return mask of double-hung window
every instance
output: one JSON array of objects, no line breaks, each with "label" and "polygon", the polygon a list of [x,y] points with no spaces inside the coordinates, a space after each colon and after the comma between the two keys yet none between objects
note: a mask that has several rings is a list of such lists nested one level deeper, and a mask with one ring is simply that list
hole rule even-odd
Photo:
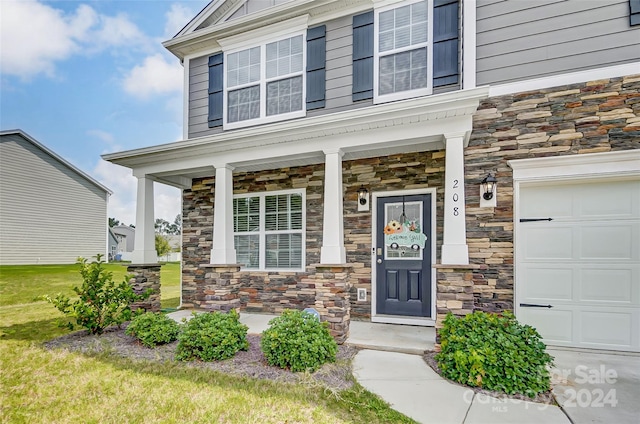
[{"label": "double-hung window", "polygon": [[305,231],[305,210],[304,191],[294,190],[259,194],[239,195],[234,197],[233,203],[234,217],[234,240],[237,261],[246,269],[263,270],[303,270],[305,265],[305,253],[304,249]]},{"label": "double-hung window", "polygon": [[225,78],[224,117],[225,127],[229,129],[304,116],[305,112],[305,74],[304,69],[306,44],[304,34],[300,33],[265,43],[225,53]]},{"label": "double-hung window", "polygon": [[432,56],[433,44],[432,39],[433,25],[430,11],[433,10],[432,0],[423,0],[398,3],[382,8],[376,9],[374,25],[374,100],[381,102],[389,101],[431,94],[433,89]]}]

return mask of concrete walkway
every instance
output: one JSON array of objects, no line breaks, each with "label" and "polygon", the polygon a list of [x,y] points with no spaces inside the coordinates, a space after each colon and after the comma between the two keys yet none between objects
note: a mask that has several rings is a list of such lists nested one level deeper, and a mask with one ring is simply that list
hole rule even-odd
[{"label": "concrete walkway", "polygon": [[379,395],[395,409],[421,423],[453,423],[457,424],[502,423],[556,423],[571,424],[566,415],[556,406],[509,399],[502,400],[485,395],[476,394],[470,389],[453,384],[443,379],[428,366],[420,356],[393,352],[362,350],[356,356],[353,363],[354,376],[360,384],[368,390]]},{"label": "concrete walkway", "polygon": [[[444,380],[425,363],[421,356],[426,350],[433,350],[436,331],[432,328],[351,321],[349,338],[346,343],[362,348],[353,360],[353,372],[357,381],[368,390],[378,395],[390,404],[392,408],[422,423],[438,423],[472,424],[489,423],[495,424],[530,423],[571,423],[565,414],[556,406],[509,399],[501,400],[489,396],[476,394],[471,390]],[[239,320],[249,327],[249,333],[258,334],[265,330],[273,315],[241,313]],[[191,316],[191,311],[181,310],[168,315],[178,321]]]}]

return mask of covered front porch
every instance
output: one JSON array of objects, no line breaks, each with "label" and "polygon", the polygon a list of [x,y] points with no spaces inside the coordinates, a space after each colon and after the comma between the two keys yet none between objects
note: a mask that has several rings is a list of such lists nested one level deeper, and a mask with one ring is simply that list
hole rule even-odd
[{"label": "covered front porch", "polygon": [[[371,286],[372,265],[376,250],[372,245],[371,211],[352,217],[357,201],[356,189],[364,184],[369,185],[370,193],[429,188],[438,196],[438,246],[434,248],[432,273],[437,280],[461,279],[460,269],[469,265],[468,247],[466,243],[464,151],[472,128],[472,118],[480,99],[486,97],[487,89],[474,89],[374,106],[340,113],[227,132],[205,137],[103,156],[106,160],[131,168],[138,181],[136,220],[137,237],[133,258],[134,265],[151,266],[157,263],[154,247],[153,182],[160,182],[184,189],[183,221],[192,220],[195,224],[183,233],[182,306],[207,310],[261,310],[250,301],[256,298],[256,292],[276,279],[282,283],[280,308],[314,307],[330,325],[332,333],[339,342],[344,342],[349,334],[353,286],[359,283]],[[281,188],[280,180],[287,180],[285,189],[306,191],[306,208],[315,208],[307,220],[302,265],[293,270],[246,269],[239,262],[234,239],[234,195],[241,193],[267,193]],[[408,157],[415,154],[417,159],[409,163],[385,164],[386,172],[395,172],[396,166],[411,166],[423,175],[415,181],[403,180],[399,173],[386,180],[377,177],[370,183],[369,174],[352,170],[347,178],[343,175],[345,160],[358,164],[373,160]],[[450,287],[440,300],[434,289],[432,323],[441,318],[449,308],[472,309],[473,297],[463,289]],[[358,242],[344,242],[354,234],[345,235],[345,222],[355,223],[360,219],[369,223],[369,228],[357,228]],[[313,179],[299,178],[291,169],[308,171]],[[265,284],[249,285],[262,278]],[[359,251],[348,253],[355,243]],[[199,198],[187,198],[197,191]],[[422,162],[425,156],[433,165]],[[278,312],[277,306],[268,312]]]}]

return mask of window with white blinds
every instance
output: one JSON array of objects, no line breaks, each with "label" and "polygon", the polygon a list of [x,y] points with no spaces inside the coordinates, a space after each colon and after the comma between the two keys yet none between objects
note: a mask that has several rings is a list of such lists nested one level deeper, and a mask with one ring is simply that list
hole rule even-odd
[{"label": "window with white blinds", "polygon": [[270,122],[304,115],[304,82],[305,44],[303,34],[293,36],[238,51],[227,53],[224,63],[225,69],[225,116],[225,123],[228,128],[238,127],[266,122]]},{"label": "window with white blinds", "polygon": [[237,261],[246,269],[267,270],[304,270],[304,247],[305,213],[304,191],[289,191],[284,192],[243,195],[234,197],[234,236]]},{"label": "window with white blinds", "polygon": [[430,94],[432,89],[431,75],[432,31],[432,24],[429,16],[431,8],[431,1],[405,2],[381,9],[376,10],[375,35],[375,70],[374,74],[376,81],[374,94],[376,99],[385,101],[411,97],[419,95]]}]

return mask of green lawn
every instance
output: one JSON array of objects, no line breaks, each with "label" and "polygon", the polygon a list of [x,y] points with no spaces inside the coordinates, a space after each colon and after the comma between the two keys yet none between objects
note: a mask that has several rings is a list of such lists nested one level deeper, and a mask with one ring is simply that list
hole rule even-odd
[{"label": "green lawn", "polygon": [[[231,376],[206,370],[195,369],[180,363],[135,362],[107,355],[89,356],[62,350],[51,351],[43,348],[40,343],[69,331],[58,326],[62,316],[53,306],[38,299],[41,295],[61,292],[73,295],[71,287],[81,283],[77,265],[0,266],[0,423],[68,423],[85,422],[170,423],[211,422],[234,423],[344,423],[413,422],[389,408],[382,401],[359,386],[336,395],[315,387],[256,380]],[[162,267],[162,308],[177,307],[179,302],[179,264],[170,263]],[[118,264],[107,264],[118,282],[126,274],[126,267]]]}]

